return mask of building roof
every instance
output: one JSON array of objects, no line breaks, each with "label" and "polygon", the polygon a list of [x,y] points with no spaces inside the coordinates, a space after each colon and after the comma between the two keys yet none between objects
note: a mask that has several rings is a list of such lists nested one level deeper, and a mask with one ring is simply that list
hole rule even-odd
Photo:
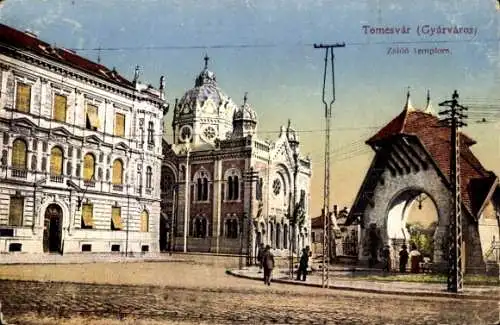
[{"label": "building roof", "polygon": [[101,64],[93,62],[81,56],[70,50],[53,46],[45,42],[40,40],[34,35],[30,33],[20,31],[0,23],[0,53],[13,49],[26,51],[51,60],[93,75],[112,83],[123,87],[134,88],[133,83],[120,75],[115,70],[111,70]]},{"label": "building roof", "polygon": [[[438,117],[423,111],[407,109],[405,108],[402,112],[365,142],[373,147],[380,143],[395,137],[407,135],[417,137],[448,182],[450,179],[450,159],[451,149],[450,132],[449,128],[440,124]],[[478,207],[482,205],[493,183],[489,179],[497,177],[491,172],[485,169],[469,148],[477,142],[463,133],[460,133],[460,159],[462,200],[464,205],[473,216],[477,218]]]},{"label": "building roof", "polygon": [[311,219],[311,229],[319,229],[319,228],[323,229],[324,227],[324,216],[320,216]]}]

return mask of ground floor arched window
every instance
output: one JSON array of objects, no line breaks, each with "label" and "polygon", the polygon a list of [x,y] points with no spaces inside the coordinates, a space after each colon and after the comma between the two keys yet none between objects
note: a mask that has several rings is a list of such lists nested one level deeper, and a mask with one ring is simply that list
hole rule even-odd
[{"label": "ground floor arched window", "polygon": [[227,238],[238,238],[238,223],[237,219],[227,219],[225,223],[226,223],[226,225],[225,234]]},{"label": "ground floor arched window", "polygon": [[192,229],[191,233],[192,237],[201,238],[206,238],[208,233],[208,223],[207,218],[203,217],[194,217],[192,223]]}]

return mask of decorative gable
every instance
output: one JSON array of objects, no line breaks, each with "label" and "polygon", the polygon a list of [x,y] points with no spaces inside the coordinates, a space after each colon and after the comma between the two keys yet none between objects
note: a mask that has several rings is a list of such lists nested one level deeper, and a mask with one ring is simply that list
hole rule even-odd
[{"label": "decorative gable", "polygon": [[91,136],[86,136],[84,141],[91,144],[95,144],[98,145],[102,143],[102,142],[98,137],[94,135],[89,135]]},{"label": "decorative gable", "polygon": [[72,135],[66,128],[62,127],[58,127],[51,130],[51,133],[57,136],[68,137],[70,137]]}]

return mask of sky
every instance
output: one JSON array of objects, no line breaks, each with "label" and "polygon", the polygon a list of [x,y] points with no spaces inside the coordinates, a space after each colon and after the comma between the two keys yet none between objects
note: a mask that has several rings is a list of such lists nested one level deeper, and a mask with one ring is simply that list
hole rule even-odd
[{"label": "sky", "polygon": [[[310,156],[313,163],[313,174],[311,196],[312,215],[319,215],[323,200],[324,152],[324,109],[321,95],[323,79],[324,50],[314,49],[313,44],[345,42],[346,46],[335,50],[335,100],[332,109],[331,203],[350,207],[373,157],[372,150],[363,142],[403,110],[408,86],[414,107],[424,107],[429,89],[435,112],[439,111],[438,103],[450,98],[456,88],[463,104],[470,105],[469,124],[463,131],[479,142],[472,148],[486,168],[500,174],[499,153],[500,92],[499,26],[500,12],[496,7],[496,0],[439,1],[435,0],[408,1],[370,0],[351,1],[343,0],[26,0],[5,0],[0,5],[0,21],[17,29],[33,31],[42,40],[58,46],[77,50],[79,54],[95,61],[100,57],[101,63],[131,79],[136,65],[141,67],[141,81],[158,86],[161,74],[166,76],[166,99],[172,104],[194,85],[194,80],[203,67],[205,53],[210,57],[209,69],[215,72],[219,86],[239,105],[243,102],[244,93],[248,91],[248,100],[259,116],[258,133],[261,138],[276,138],[280,128],[290,118],[294,127],[300,132],[301,154]],[[409,32],[402,34],[379,34],[370,32],[370,28],[403,28]],[[430,34],[431,27],[435,30],[465,26],[465,32],[458,34]],[[437,54],[415,54],[417,49],[439,49]],[[166,139],[171,140],[171,128],[166,128]],[[475,123],[483,117],[487,117],[487,123]],[[167,116],[168,127],[172,116],[171,111]]]}]

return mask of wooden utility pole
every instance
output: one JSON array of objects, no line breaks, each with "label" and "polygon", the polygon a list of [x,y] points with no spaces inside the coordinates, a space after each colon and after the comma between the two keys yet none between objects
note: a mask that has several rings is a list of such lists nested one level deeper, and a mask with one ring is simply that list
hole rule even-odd
[{"label": "wooden utility pole", "polygon": [[[345,43],[338,43],[329,45],[319,44],[314,44],[314,48],[325,49],[324,70],[323,80],[322,101],[324,105],[326,127],[325,134],[325,160],[324,195],[323,210],[324,208],[323,249],[322,272],[322,287],[329,287],[329,275],[328,266],[326,263],[326,258],[330,256],[330,249],[329,245],[330,241],[330,214],[329,210],[330,204],[330,135],[332,112],[332,105],[335,101],[335,90],[334,67],[334,48],[345,47]],[[332,98],[328,104],[325,99],[326,81],[329,54],[330,53],[332,86]]]},{"label": "wooden utility pole", "polygon": [[468,109],[458,104],[459,93],[455,90],[452,96],[452,100],[448,100],[438,104],[450,108],[439,113],[441,115],[446,115],[447,117],[440,121],[451,128],[450,137],[451,137],[450,168],[450,177],[449,181],[451,186],[451,210],[449,224],[449,253],[448,257],[449,267],[447,286],[447,290],[451,292],[461,292],[463,289],[462,248],[462,228],[461,197],[460,162],[460,127],[467,125],[462,121],[468,117],[461,112]]}]

